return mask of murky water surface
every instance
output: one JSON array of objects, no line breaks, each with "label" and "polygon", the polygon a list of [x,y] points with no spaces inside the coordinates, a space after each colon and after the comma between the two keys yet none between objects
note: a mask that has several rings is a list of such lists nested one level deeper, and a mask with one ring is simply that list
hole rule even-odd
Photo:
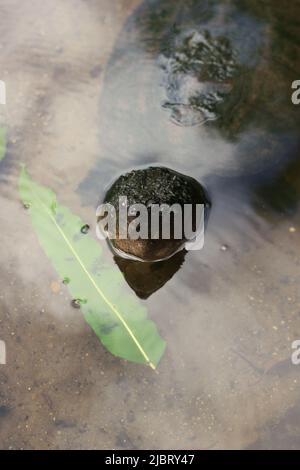
[{"label": "murky water surface", "polygon": [[[158,448],[300,448],[300,366],[291,365],[292,342],[300,337],[300,208],[299,108],[291,103],[291,83],[300,77],[300,3],[296,0],[287,3],[250,0],[157,1],[121,0],[38,1],[0,0],[0,79],[7,83],[7,106],[0,110],[8,130],[8,152],[0,164],[1,240],[0,339],[6,343],[6,365],[0,365],[0,448]],[[34,179],[56,191],[59,201],[83,218],[92,233],[95,229],[95,209],[111,183],[121,172],[151,164],[162,164],[198,179],[208,189],[212,204],[203,250],[178,254],[170,261],[146,266],[115,257],[104,243],[106,262],[117,264],[128,282],[128,291],[138,294],[168,345],[157,371],[113,357],[104,348],[84,320],[80,310],[72,307],[66,283],[62,283],[40,247],[18,193],[20,162],[25,163]]]}]

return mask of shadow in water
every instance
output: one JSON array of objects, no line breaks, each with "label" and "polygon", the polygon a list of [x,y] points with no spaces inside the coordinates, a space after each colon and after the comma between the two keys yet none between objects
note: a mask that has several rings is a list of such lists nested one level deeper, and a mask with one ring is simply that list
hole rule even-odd
[{"label": "shadow in water", "polygon": [[174,275],[177,272],[184,262],[185,256],[187,252],[182,250],[170,258],[161,262],[147,263],[125,259],[118,256],[114,256],[115,263],[116,263],[123,274],[125,279],[129,285],[134,291],[139,298],[146,299],[166,284]]}]

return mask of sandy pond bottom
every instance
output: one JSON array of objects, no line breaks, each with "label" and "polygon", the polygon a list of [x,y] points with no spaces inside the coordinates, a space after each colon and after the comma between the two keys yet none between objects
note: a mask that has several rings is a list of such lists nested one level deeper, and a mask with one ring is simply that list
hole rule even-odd
[{"label": "sandy pond bottom", "polygon": [[[99,104],[105,67],[123,23],[139,2],[135,0],[38,1],[2,0],[0,4],[0,78],[7,83],[7,118],[9,126],[9,146],[7,155],[1,164],[0,196],[1,200],[0,337],[6,343],[7,365],[0,365],[0,448],[5,449],[95,449],[151,448],[155,449],[260,448],[300,448],[300,368],[291,364],[292,342],[300,337],[300,232],[299,211],[277,223],[276,217],[261,218],[248,206],[245,215],[238,219],[229,194],[227,202],[233,212],[222,219],[222,203],[211,216],[204,251],[187,254],[184,265],[165,286],[144,302],[168,346],[157,371],[112,357],[101,345],[77,309],[72,308],[66,286],[62,285],[38,243],[27,213],[20,203],[17,188],[20,161],[25,162],[35,180],[54,189],[63,203],[94,226],[94,207],[83,205],[77,188],[101,155]],[[109,261],[112,254],[107,250],[105,255]]]}]

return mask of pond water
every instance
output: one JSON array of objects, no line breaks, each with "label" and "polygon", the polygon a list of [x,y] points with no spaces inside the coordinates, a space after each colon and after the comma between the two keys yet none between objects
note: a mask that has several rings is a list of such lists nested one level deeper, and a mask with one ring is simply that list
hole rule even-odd
[{"label": "pond water", "polygon": [[[40,1],[0,0],[0,80],[6,81],[6,106],[1,105],[1,125],[7,126],[7,153],[0,163],[1,237],[0,339],[6,345],[6,365],[0,363],[0,448],[24,449],[113,448],[193,449],[300,448],[300,367],[291,364],[292,342],[300,338],[300,141],[299,137],[300,109],[291,103],[292,82],[300,78],[300,3],[296,0],[290,2],[247,0],[177,0],[106,0]],[[20,200],[18,186],[20,163],[24,163],[34,180],[54,190],[60,202],[82,218],[95,238],[96,208],[112,182],[124,171],[151,165],[164,165],[195,178],[206,186],[212,203],[203,250],[177,254],[174,258],[152,266],[116,258],[103,242],[105,262],[119,267],[127,282],[127,293],[133,293],[145,307],[168,346],[156,371],[143,365],[127,362],[108,353],[84,319],[80,309],[72,307],[72,298],[40,246],[29,217]]]}]

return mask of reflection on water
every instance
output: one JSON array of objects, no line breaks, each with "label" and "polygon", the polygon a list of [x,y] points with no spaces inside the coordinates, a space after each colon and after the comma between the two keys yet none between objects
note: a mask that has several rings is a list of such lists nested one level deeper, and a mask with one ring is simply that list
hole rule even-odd
[{"label": "reflection on water", "polygon": [[183,264],[186,253],[183,249],[170,259],[154,263],[144,263],[123,258],[119,256],[115,256],[114,259],[124,276],[130,286],[140,298],[145,299],[164,286],[173,276]]},{"label": "reflection on water", "polygon": [[[299,447],[299,423],[292,419],[299,406],[299,369],[290,362],[292,340],[300,338],[299,307],[299,108],[291,103],[291,83],[300,76],[299,2],[244,0],[117,0],[74,2],[1,0],[0,76],[7,84],[9,153],[1,162],[1,237],[0,340],[6,341],[7,365],[0,365],[0,448],[192,448]],[[17,195],[20,160],[26,163],[35,180],[55,191],[59,201],[81,216],[92,235],[95,225],[95,210],[112,181],[125,171],[151,164],[161,164],[197,178],[208,188],[213,203],[203,251],[177,255],[170,263],[147,267],[115,259],[103,244],[105,263],[118,263],[127,281],[142,299],[168,347],[157,374],[136,364],[128,364],[105,352],[82,318],[81,310],[73,309],[66,285],[60,282],[58,291],[50,289],[57,276],[40,248]]]}]

